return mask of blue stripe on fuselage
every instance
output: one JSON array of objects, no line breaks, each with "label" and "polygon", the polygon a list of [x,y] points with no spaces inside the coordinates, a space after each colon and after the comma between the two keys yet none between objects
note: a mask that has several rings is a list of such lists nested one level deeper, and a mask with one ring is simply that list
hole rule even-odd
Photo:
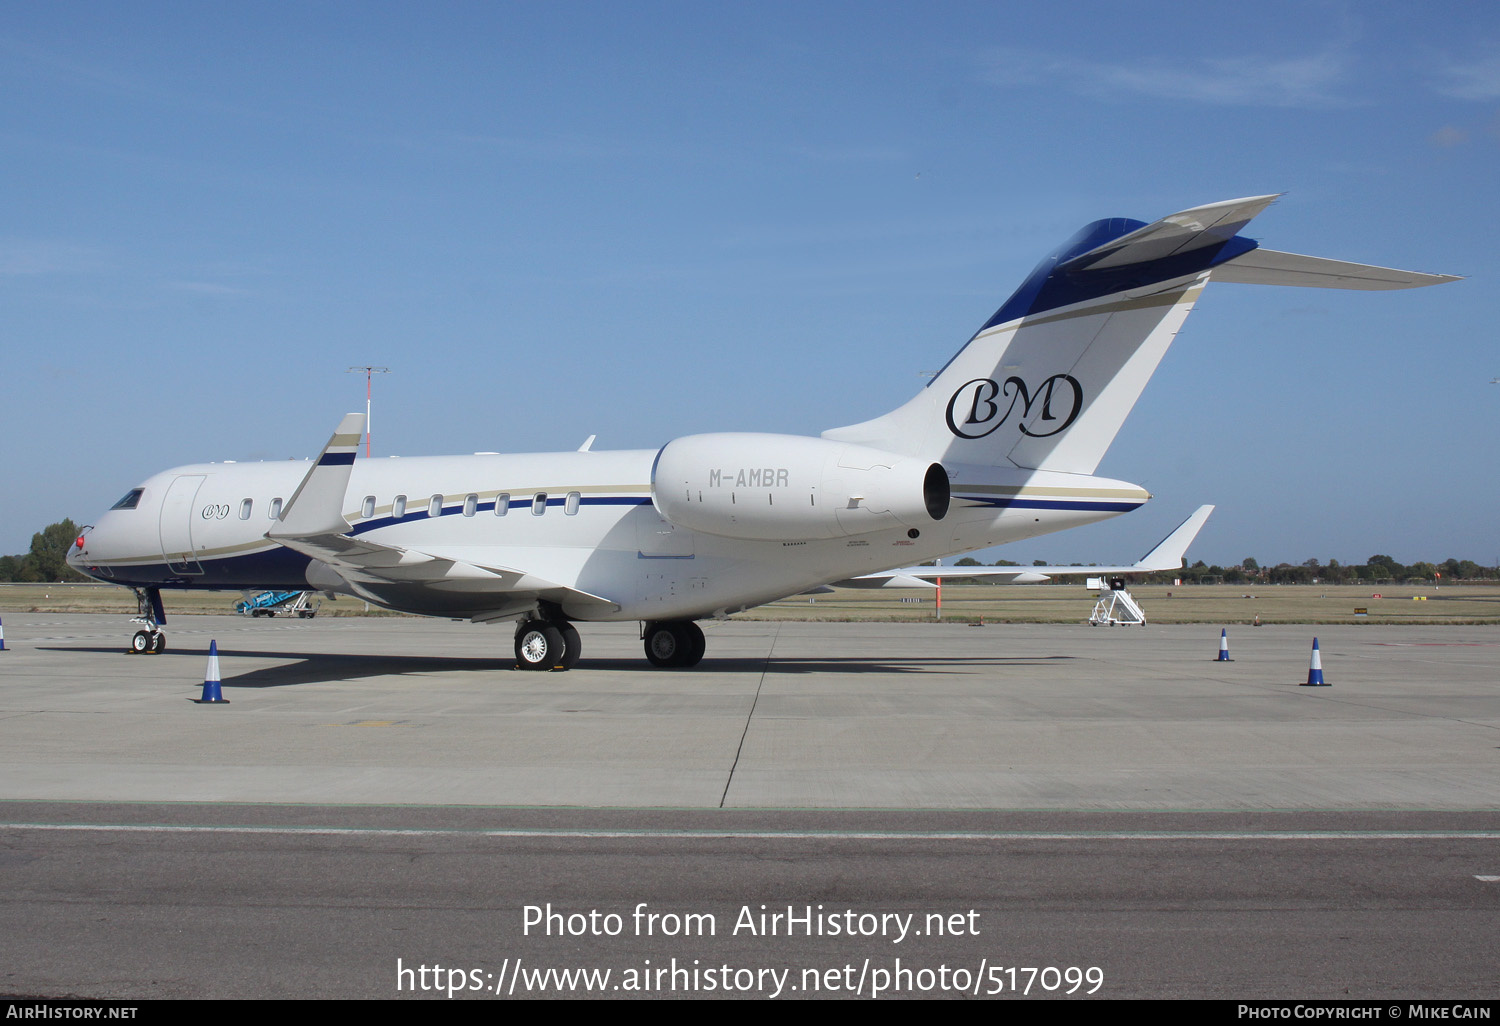
[{"label": "blue stripe on fuselage", "polygon": [[[389,516],[357,521],[349,527],[349,534],[358,535],[398,524],[404,524],[430,518],[427,512],[419,503],[414,507],[409,505],[407,514],[399,518]],[[580,499],[580,506],[630,506],[649,505],[652,501],[647,497],[618,496],[614,497],[584,497]],[[515,514],[529,514],[534,501],[525,495],[512,498],[509,511],[504,516]],[[439,516],[462,515],[464,503],[443,506]],[[558,496],[548,492],[547,507],[562,506],[566,504],[566,493]],[[487,512],[493,515],[496,503],[492,500],[476,504],[476,514]]]},{"label": "blue stripe on fuselage", "polygon": [[1007,497],[995,497],[956,495],[955,498],[979,505],[1001,508],[1058,510],[1071,511],[1126,512],[1139,508],[1145,501],[1089,501],[1067,500],[1026,499]]}]

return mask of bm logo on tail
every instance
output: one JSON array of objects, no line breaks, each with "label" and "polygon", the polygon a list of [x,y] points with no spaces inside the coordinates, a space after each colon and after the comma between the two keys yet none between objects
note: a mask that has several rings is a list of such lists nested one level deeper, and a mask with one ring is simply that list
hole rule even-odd
[{"label": "bm logo on tail", "polygon": [[[949,429],[957,438],[976,439],[986,437],[1008,421],[1018,402],[1022,408],[1018,423],[1021,433],[1033,437],[1046,437],[1060,433],[1075,421],[1081,409],[1083,394],[1080,383],[1071,375],[1060,373],[1044,379],[1033,393],[1021,377],[1009,376],[1002,385],[989,378],[973,379],[958,388],[947,403],[946,420]],[[1039,401],[1041,405],[1040,417],[1034,425],[1028,426],[1033,408]],[[956,418],[956,411],[968,410],[966,418],[960,423]],[[1049,430],[1032,430],[1046,426]]]}]

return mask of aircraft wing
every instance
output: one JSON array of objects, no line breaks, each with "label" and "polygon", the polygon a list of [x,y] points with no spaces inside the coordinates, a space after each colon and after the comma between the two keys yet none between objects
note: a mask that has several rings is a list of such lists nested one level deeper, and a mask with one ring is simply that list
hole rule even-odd
[{"label": "aircraft wing", "polygon": [[958,567],[922,566],[900,568],[833,583],[833,587],[872,588],[904,587],[933,588],[937,579],[992,578],[1003,584],[1040,583],[1056,576],[1081,574],[1112,575],[1153,572],[1178,569],[1184,565],[1185,552],[1215,508],[1212,504],[1200,507],[1136,563],[1122,566],[1072,565],[1017,567],[962,566]]},{"label": "aircraft wing", "polygon": [[854,578],[833,582],[830,587],[874,589],[879,588],[936,588],[935,579],[978,578],[993,578],[996,584],[1042,583],[1049,578],[1035,568],[995,566],[967,566],[957,567],[913,566],[864,575]]},{"label": "aircraft wing", "polygon": [[416,586],[444,593],[462,592],[476,600],[491,598],[507,607],[531,598],[546,599],[575,608],[583,606],[610,613],[620,607],[613,601],[512,568],[471,561],[458,554],[398,547],[351,535],[343,511],[344,498],[365,419],[363,414],[353,413],[346,415],[267,535],[267,539],[323,562],[348,583],[378,597],[381,586]]}]

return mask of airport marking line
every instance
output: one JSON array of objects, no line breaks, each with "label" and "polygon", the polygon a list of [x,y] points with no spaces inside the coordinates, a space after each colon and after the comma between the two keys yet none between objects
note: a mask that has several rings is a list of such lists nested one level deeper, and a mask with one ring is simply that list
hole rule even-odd
[{"label": "airport marking line", "polygon": [[794,840],[921,841],[1090,841],[1107,840],[1162,841],[1204,840],[1219,841],[1421,840],[1500,840],[1500,830],[1343,831],[1333,830],[1275,831],[913,831],[614,829],[496,828],[408,828],[224,825],[0,823],[0,830],[25,830],[69,832],[252,834],[400,838],[472,837],[550,839]]}]

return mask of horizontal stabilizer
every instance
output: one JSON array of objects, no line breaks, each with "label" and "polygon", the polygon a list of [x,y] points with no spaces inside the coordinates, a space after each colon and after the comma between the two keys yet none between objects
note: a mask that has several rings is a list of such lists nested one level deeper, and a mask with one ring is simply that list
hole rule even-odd
[{"label": "horizontal stabilizer", "polygon": [[1193,208],[1173,214],[1071,258],[1057,266],[1062,272],[1097,271],[1153,262],[1179,256],[1210,246],[1219,246],[1232,239],[1244,225],[1278,198],[1273,194],[1225,201]]},{"label": "horizontal stabilizer", "polygon": [[1221,282],[1366,290],[1406,289],[1461,280],[1461,276],[1414,272],[1257,248],[1218,266],[1213,272],[1212,280]]}]

